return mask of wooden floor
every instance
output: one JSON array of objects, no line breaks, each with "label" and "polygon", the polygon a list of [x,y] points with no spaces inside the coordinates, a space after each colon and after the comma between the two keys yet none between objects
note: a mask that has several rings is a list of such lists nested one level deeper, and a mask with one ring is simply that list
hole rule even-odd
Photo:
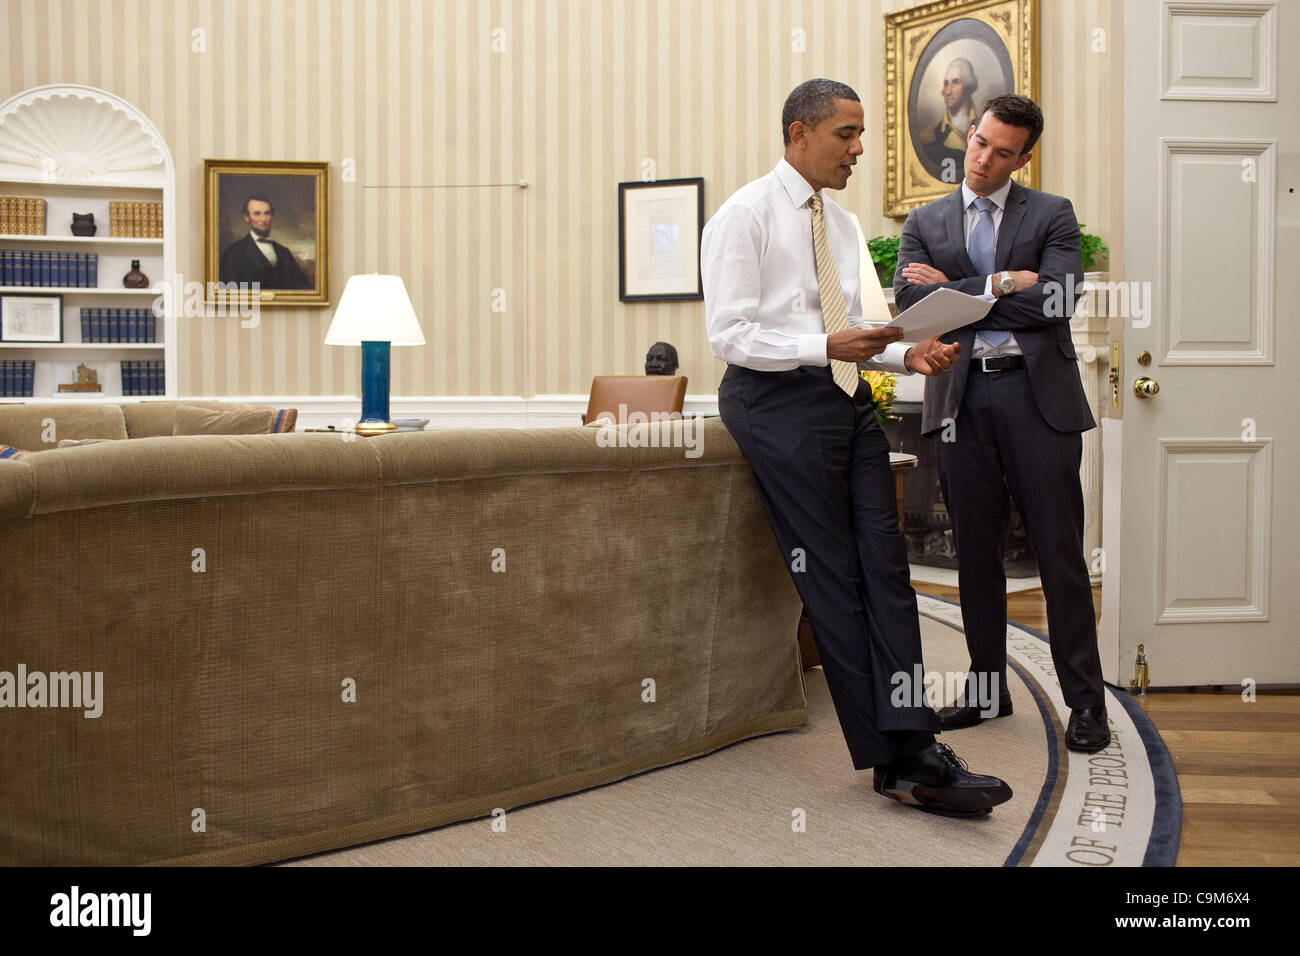
[{"label": "wooden floor", "polygon": [[[1238,690],[1191,692],[1151,691],[1140,703],[1161,734],[1171,754],[1182,793],[1183,817],[1177,866],[1300,866],[1300,691],[1259,693],[1253,703],[1244,702]],[[1041,588],[1008,595],[1008,616],[1012,621],[1048,633]],[[952,600],[959,598],[956,588],[917,582],[916,590]],[[1094,603],[1100,612],[1100,589],[1094,589]]]}]

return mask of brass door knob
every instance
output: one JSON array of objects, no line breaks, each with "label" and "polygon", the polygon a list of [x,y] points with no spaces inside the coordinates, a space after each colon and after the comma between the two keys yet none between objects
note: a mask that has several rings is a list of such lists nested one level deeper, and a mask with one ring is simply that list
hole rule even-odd
[{"label": "brass door knob", "polygon": [[1159,382],[1144,376],[1134,381],[1133,388],[1133,392],[1137,398],[1142,399],[1153,397],[1159,392]]}]

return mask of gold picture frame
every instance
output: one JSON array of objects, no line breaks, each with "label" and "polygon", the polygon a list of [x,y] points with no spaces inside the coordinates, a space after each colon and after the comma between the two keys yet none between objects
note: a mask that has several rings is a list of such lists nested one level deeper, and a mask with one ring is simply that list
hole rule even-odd
[{"label": "gold picture frame", "polygon": [[[885,215],[897,218],[952,191],[962,182],[965,130],[960,128],[968,116],[978,117],[986,101],[997,95],[1013,92],[1039,99],[1039,0],[939,0],[885,15],[884,87],[885,91]],[[1037,188],[1039,160],[1037,155],[1012,177],[1027,187]],[[956,81],[947,93],[943,82],[950,73]]]},{"label": "gold picture frame", "polygon": [[258,301],[263,306],[329,306],[329,163],[219,160],[204,159],[204,269],[207,300],[218,305]]}]

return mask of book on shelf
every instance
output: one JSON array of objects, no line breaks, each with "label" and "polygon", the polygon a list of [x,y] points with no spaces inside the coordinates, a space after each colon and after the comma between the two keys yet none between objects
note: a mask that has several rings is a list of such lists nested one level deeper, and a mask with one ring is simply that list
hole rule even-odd
[{"label": "book on shelf", "polygon": [[20,360],[0,360],[0,396],[7,397],[33,397],[35,360],[27,359]]},{"label": "book on shelf", "polygon": [[163,237],[162,218],[162,203],[154,201],[147,202],[114,200],[109,202],[109,234],[114,237],[139,238],[159,238]]},{"label": "book on shelf", "polygon": [[0,233],[12,235],[44,235],[46,231],[46,200],[34,197],[2,196],[0,200]]},{"label": "book on shelf", "polygon": [[93,288],[97,286],[98,268],[98,255],[94,253],[53,252],[44,250],[7,250],[0,250],[0,285],[46,288]]},{"label": "book on shelf", "polygon": [[165,393],[164,361],[158,360],[122,360],[120,364],[121,372],[122,394],[126,396],[151,395],[161,395]]}]

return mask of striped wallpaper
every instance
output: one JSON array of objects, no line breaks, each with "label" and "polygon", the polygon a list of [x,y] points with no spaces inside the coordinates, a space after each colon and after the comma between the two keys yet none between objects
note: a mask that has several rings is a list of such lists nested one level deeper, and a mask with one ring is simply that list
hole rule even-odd
[{"label": "striped wallpaper", "polygon": [[[137,105],[159,127],[174,155],[178,176],[178,266],[186,279],[202,280],[202,159],[207,158],[331,162],[332,301],[352,273],[378,270],[404,276],[429,345],[393,351],[394,395],[518,395],[586,393],[592,374],[638,374],[648,345],[661,338],[676,344],[693,393],[713,392],[723,369],[707,350],[702,302],[623,305],[618,301],[617,182],[639,179],[643,160],[653,159],[658,179],[704,176],[706,216],[740,185],[770,170],[781,154],[779,112],[788,89],[809,76],[827,75],[853,84],[867,106],[866,166],[841,196],[870,234],[896,233],[902,223],[882,217],[882,13],[908,4],[887,0],[19,0],[0,0],[6,43],[0,98],[41,83],[74,82],[103,88]],[[1072,197],[1081,218],[1117,251],[1122,231],[1122,54],[1110,29],[1122,0],[1042,0],[1042,97],[1047,118],[1041,186]],[[178,346],[182,395],[358,395],[359,351],[323,345],[331,309],[264,309],[260,326],[245,330],[235,318],[181,318]],[[793,30],[804,30],[806,52],[792,52]],[[1092,52],[1097,30],[1104,31],[1106,53]]]}]

